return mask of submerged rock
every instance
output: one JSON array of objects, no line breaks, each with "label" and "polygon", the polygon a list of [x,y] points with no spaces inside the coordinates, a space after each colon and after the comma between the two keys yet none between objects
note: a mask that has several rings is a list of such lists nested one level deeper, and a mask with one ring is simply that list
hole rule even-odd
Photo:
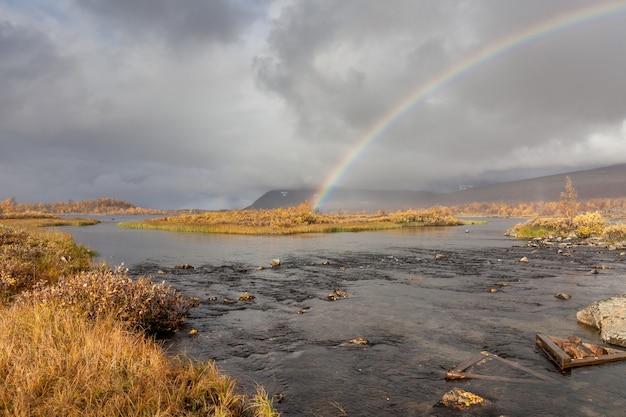
[{"label": "submerged rock", "polygon": [[622,294],[608,299],[597,301],[577,312],[577,318],[579,322],[599,329],[603,341],[607,343],[626,347],[626,294]]}]

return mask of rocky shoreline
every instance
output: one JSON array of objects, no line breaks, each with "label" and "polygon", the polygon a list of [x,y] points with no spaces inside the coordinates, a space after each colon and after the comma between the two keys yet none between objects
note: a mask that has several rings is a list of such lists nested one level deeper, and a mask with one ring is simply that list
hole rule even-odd
[{"label": "rocky shoreline", "polygon": [[[577,320],[581,323],[597,328],[600,332],[602,341],[609,344],[626,347],[626,292],[610,298],[599,300],[582,309],[577,312]],[[626,242],[608,243],[603,239],[598,237],[593,237],[585,239],[580,239],[574,236],[563,238],[556,238],[552,237],[535,239],[527,243],[528,247],[557,248],[560,255],[565,256],[571,256],[574,248],[582,246],[589,246],[614,251],[622,258],[626,258]],[[590,273],[597,274],[599,269],[604,269],[608,267],[602,264],[594,266]],[[559,298],[568,299],[568,294],[555,294]]]}]

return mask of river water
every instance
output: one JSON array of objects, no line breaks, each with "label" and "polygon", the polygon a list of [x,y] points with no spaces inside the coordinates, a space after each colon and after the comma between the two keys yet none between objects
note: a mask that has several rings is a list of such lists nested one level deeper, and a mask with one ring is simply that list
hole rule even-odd
[{"label": "river water", "polygon": [[[517,219],[488,219],[488,224],[438,228],[420,228],[388,231],[287,236],[238,236],[121,229],[115,225],[125,217],[105,217],[99,226],[63,228],[113,266],[124,262],[132,275],[151,275],[202,301],[187,320],[186,327],[164,343],[171,354],[184,353],[196,359],[217,361],[218,366],[250,391],[259,383],[274,397],[276,408],[285,416],[419,416],[423,415],[534,416],[623,416],[626,409],[626,361],[585,367],[562,373],[534,343],[537,332],[559,337],[577,335],[592,343],[601,343],[597,331],[576,322],[576,311],[597,300],[626,292],[626,256],[618,251],[592,247],[536,248],[502,235]],[[523,381],[495,381],[478,379],[445,381],[446,370],[486,350],[541,374],[542,379],[504,364],[476,365],[472,372]],[[465,414],[435,406],[446,392],[456,386],[484,397],[490,403]],[[338,288],[349,295],[332,302],[327,296]],[[369,341],[365,346],[347,343],[358,336]],[[561,292],[572,295],[570,300],[557,299],[554,295]],[[243,292],[256,297],[250,301],[238,301]],[[272,258],[282,261],[279,268],[269,268]],[[192,265],[188,270],[175,267],[182,264]],[[199,332],[189,336],[190,328]],[[530,262],[518,262],[525,256]]]}]

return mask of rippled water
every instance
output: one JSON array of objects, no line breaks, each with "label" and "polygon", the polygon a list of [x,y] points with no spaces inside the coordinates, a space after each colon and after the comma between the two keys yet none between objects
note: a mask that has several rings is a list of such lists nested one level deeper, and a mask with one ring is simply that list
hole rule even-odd
[{"label": "rippled water", "polygon": [[[625,257],[614,251],[579,246],[560,255],[556,249],[536,249],[502,235],[517,220],[493,219],[488,224],[457,227],[279,237],[231,236],[116,229],[116,220],[109,219],[98,226],[69,229],[77,240],[98,251],[111,265],[123,262],[136,274],[157,275],[187,295],[203,300],[187,322],[187,328],[165,343],[172,353],[185,352],[196,359],[214,359],[221,368],[252,390],[257,382],[277,397],[276,405],[283,416],[370,416],[459,415],[434,406],[451,387],[460,387],[487,398],[491,403],[471,415],[492,416],[622,416],[626,405],[625,361],[562,372],[534,345],[536,332],[565,337],[575,334],[590,342],[601,343],[595,330],[576,323],[575,312],[595,300],[626,292]],[[498,382],[481,380],[445,381],[445,371],[484,350],[514,361],[552,379],[549,383],[504,365],[483,370],[493,375],[524,378],[527,382]],[[330,302],[326,296],[338,287],[348,292],[348,298]],[[345,343],[358,336],[370,342],[364,346]],[[251,302],[237,301],[243,291],[256,296]],[[566,301],[553,297],[558,291],[570,294],[573,299]],[[280,268],[268,268],[273,257],[282,260]],[[192,264],[194,269],[175,269],[176,264]],[[589,272],[602,264],[606,268],[596,275]],[[198,333],[190,337],[188,329],[197,328]],[[531,262],[518,262],[525,255]],[[226,298],[237,302],[223,303]]]}]

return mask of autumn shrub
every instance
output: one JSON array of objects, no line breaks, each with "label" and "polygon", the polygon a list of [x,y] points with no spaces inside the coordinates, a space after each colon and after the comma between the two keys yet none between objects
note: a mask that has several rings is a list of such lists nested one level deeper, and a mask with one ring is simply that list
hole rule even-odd
[{"label": "autumn shrub", "polygon": [[569,234],[571,229],[568,224],[567,219],[563,218],[545,217],[536,217],[523,223],[516,224],[506,233],[517,238],[523,238],[527,239],[551,236],[563,236]]},{"label": "autumn shrub", "polygon": [[55,231],[30,229],[10,227],[0,225],[0,299],[6,300],[22,291],[30,289],[38,282],[53,284],[62,276],[74,274],[90,268],[94,252],[83,246],[75,244],[71,235]]},{"label": "autumn shrub", "polygon": [[389,215],[389,220],[398,223],[411,223],[428,225],[432,226],[443,225],[458,225],[463,223],[454,217],[450,209],[446,207],[438,206],[422,210],[410,210],[394,212]]},{"label": "autumn shrub", "polygon": [[198,362],[179,357],[169,357],[159,344],[141,332],[129,332],[127,327],[109,315],[96,320],[86,320],[66,309],[57,309],[54,305],[31,302],[4,307],[0,312],[0,415],[39,417],[66,416],[100,417],[111,416],[197,416],[278,417],[266,392],[260,389],[250,395],[244,394],[232,378],[219,372],[213,362]]},{"label": "autumn shrub", "polygon": [[61,310],[68,310],[80,316],[90,319],[97,319],[111,315],[118,320],[151,333],[164,333],[171,332],[182,326],[185,317],[196,303],[196,300],[183,297],[179,292],[164,283],[153,283],[152,277],[141,277],[135,280],[131,279],[123,269],[119,268],[115,271],[107,270],[86,271],[69,277],[63,277],[55,284],[40,283],[31,291],[24,292],[18,296],[17,301],[22,303],[34,301]]},{"label": "autumn shrub", "polygon": [[605,227],[604,230],[603,235],[606,240],[610,242],[622,242],[626,241],[626,224],[622,223],[618,223],[616,224],[611,224]]},{"label": "autumn shrub", "polygon": [[596,213],[588,213],[580,214],[574,217],[572,223],[575,235],[580,238],[587,238],[594,235],[602,235],[605,227],[605,221],[599,213],[595,212]]}]

